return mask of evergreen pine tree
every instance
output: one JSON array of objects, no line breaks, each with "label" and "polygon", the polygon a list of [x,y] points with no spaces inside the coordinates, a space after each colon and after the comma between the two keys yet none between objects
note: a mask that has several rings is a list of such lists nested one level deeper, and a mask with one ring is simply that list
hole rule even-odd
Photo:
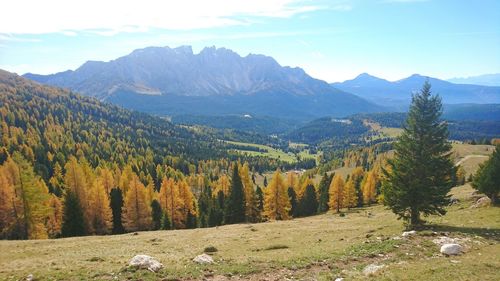
[{"label": "evergreen pine tree", "polygon": [[225,211],[225,215],[224,220],[225,224],[229,224],[240,223],[245,221],[245,195],[242,182],[238,170],[238,165],[234,165],[232,177],[231,188],[229,196],[226,206]]},{"label": "evergreen pine tree", "polygon": [[318,207],[318,202],[316,194],[316,190],[312,184],[308,184],[302,197],[299,204],[302,217],[303,216],[309,216],[314,215],[317,213]]},{"label": "evergreen pine tree", "polygon": [[447,124],[441,121],[442,108],[441,99],[437,96],[431,96],[431,86],[427,81],[420,92],[413,96],[409,112],[403,132],[394,145],[395,155],[393,159],[388,160],[389,168],[384,171],[385,180],[383,190],[384,203],[398,216],[408,222],[410,227],[414,227],[422,222],[420,216],[422,214],[427,215],[436,214],[443,215],[447,212],[444,208],[449,202],[448,193],[451,187],[451,182],[453,167],[450,157],[451,146],[448,140]]},{"label": "evergreen pine tree", "polygon": [[123,197],[122,192],[120,188],[112,188],[110,194],[110,206],[112,210],[112,233],[115,234],[119,234],[124,233],[124,228],[122,222],[122,217]]},{"label": "evergreen pine tree", "polygon": [[294,188],[291,186],[289,187],[288,188],[288,195],[290,203],[290,207],[291,207],[289,211],[289,215],[295,217],[299,217],[300,215],[300,213],[297,199],[297,195]]},{"label": "evergreen pine tree", "polygon": [[483,164],[482,164],[477,172],[473,178],[472,186],[479,191],[487,195],[491,200],[491,204],[494,205],[498,203],[497,201],[498,195],[500,191],[500,145],[497,145],[495,150],[488,160]]},{"label": "evergreen pine tree", "polygon": [[73,190],[67,190],[65,196],[64,204],[63,219],[61,233],[62,236],[65,237],[82,236],[86,234],[85,229],[83,212],[78,198]]},{"label": "evergreen pine tree", "polygon": [[318,213],[323,213],[327,211],[328,211],[329,194],[329,190],[330,182],[331,182],[334,175],[334,173],[332,173],[329,177],[325,172],[319,184],[319,192]]},{"label": "evergreen pine tree", "polygon": [[260,213],[263,211],[264,205],[264,193],[260,187],[261,186],[257,186],[256,191],[257,203],[257,207]]},{"label": "evergreen pine tree", "polygon": [[151,201],[152,217],[152,228],[153,230],[157,230],[161,229],[162,224],[162,220],[163,212],[160,203],[155,199]]},{"label": "evergreen pine tree", "polygon": [[162,218],[161,229],[165,230],[169,230],[173,228],[172,227],[171,222],[167,213],[165,211],[162,216]]}]

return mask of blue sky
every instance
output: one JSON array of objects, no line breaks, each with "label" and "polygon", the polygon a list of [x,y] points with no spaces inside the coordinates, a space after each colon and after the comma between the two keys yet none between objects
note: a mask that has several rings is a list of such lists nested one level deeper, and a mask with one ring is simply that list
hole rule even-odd
[{"label": "blue sky", "polygon": [[18,0],[2,3],[4,13],[0,19],[0,68],[21,74],[28,72],[47,74],[76,68],[88,60],[111,60],[129,53],[135,49],[150,46],[169,46],[192,45],[196,53],[206,46],[228,47],[244,56],[250,53],[270,55],[283,65],[303,67],[311,76],[331,82],[351,79],[363,71],[390,80],[397,80],[415,73],[441,78],[463,77],[489,73],[500,73],[500,1],[492,0],[338,0],[322,1],[300,0],[257,0],[249,1],[227,0],[197,1],[191,0],[143,1],[53,0],[45,1]]}]

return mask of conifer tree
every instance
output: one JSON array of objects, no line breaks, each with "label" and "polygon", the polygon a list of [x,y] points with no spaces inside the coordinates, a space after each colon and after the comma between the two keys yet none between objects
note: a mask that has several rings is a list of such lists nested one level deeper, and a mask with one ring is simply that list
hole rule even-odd
[{"label": "conifer tree", "polygon": [[295,190],[293,186],[289,186],[287,190],[288,195],[290,203],[290,205],[289,216],[294,217],[298,217],[300,216],[299,203],[298,205],[297,195]]},{"label": "conifer tree", "polygon": [[191,191],[189,186],[185,180],[180,180],[177,184],[178,189],[179,193],[180,203],[181,201],[180,208],[181,216],[180,225],[177,227],[184,228],[189,227],[193,228],[193,221],[196,217],[196,204],[194,196]]},{"label": "conifer tree", "polygon": [[107,194],[103,183],[101,179],[97,177],[93,183],[88,197],[91,208],[91,216],[90,220],[92,225],[93,233],[100,235],[107,234],[112,227],[112,211],[110,207],[110,203],[108,194]]},{"label": "conifer tree", "polygon": [[162,228],[162,224],[163,212],[160,203],[155,199],[151,202],[152,216],[152,230],[158,230]]},{"label": "conifer tree", "polygon": [[256,189],[257,207],[259,213],[262,213],[264,208],[264,193],[260,187],[261,186],[257,186]]},{"label": "conifer tree", "polygon": [[366,179],[363,184],[363,200],[364,204],[369,204],[375,201],[376,197],[376,186],[377,182],[375,173],[373,171],[369,171],[366,175]]},{"label": "conifer tree", "polygon": [[355,187],[355,183],[352,177],[350,177],[347,181],[345,185],[344,192],[344,203],[343,205],[348,208],[356,207],[358,204],[358,199]]},{"label": "conifer tree", "polygon": [[182,222],[183,220],[181,210],[183,203],[179,195],[179,191],[177,185],[172,178],[164,177],[161,184],[160,191],[158,198],[160,204],[166,215],[170,223],[170,227],[174,229],[182,226]]},{"label": "conifer tree", "polygon": [[387,160],[391,171],[385,171],[385,180],[383,190],[384,203],[395,213],[406,221],[412,228],[422,223],[420,214],[426,215],[437,214],[442,215],[446,213],[445,207],[449,202],[448,192],[451,188],[451,182],[453,167],[450,157],[451,146],[448,140],[447,124],[441,121],[442,108],[441,99],[437,96],[431,96],[431,85],[426,81],[421,91],[413,96],[411,105],[403,132],[394,145],[395,151],[395,158]]},{"label": "conifer tree", "polygon": [[472,186],[479,191],[487,195],[491,200],[491,204],[494,205],[498,203],[497,201],[498,195],[500,192],[500,145],[497,145],[495,150],[487,161],[481,165],[479,169],[473,177]]},{"label": "conifer tree", "polygon": [[360,207],[363,205],[363,179],[365,178],[363,168],[361,167],[356,167],[351,174],[350,177],[353,181],[357,196],[357,206]]},{"label": "conifer tree", "polygon": [[341,176],[339,175],[335,175],[331,183],[329,191],[329,195],[330,199],[329,204],[330,209],[335,210],[336,210],[337,213],[341,211],[339,210],[344,207],[344,182]]},{"label": "conifer tree", "polygon": [[248,163],[243,164],[239,169],[240,176],[244,187],[245,197],[245,210],[246,220],[250,222],[256,222],[259,215],[259,212],[257,206],[257,198],[255,192],[254,186],[249,174],[249,168]]},{"label": "conifer tree", "polygon": [[315,215],[318,209],[318,202],[314,185],[311,183],[312,184],[308,184],[302,197],[300,200],[299,207],[300,205],[300,211],[302,216],[308,216]]},{"label": "conifer tree", "polygon": [[115,234],[119,234],[124,233],[124,228],[122,222],[123,197],[121,189],[117,188],[112,188],[110,192],[110,205],[112,212],[112,233]]},{"label": "conifer tree", "polygon": [[277,169],[272,178],[270,184],[266,187],[265,191],[264,208],[264,214],[268,219],[277,220],[286,220],[290,218],[289,213],[291,207],[285,183],[282,177],[279,169]]},{"label": "conifer tree", "polygon": [[335,174],[333,174],[329,176],[325,172],[319,184],[319,192],[318,213],[322,213],[328,211],[329,207],[328,208],[329,198],[329,187],[334,175]]},{"label": "conifer tree", "polygon": [[61,232],[62,236],[65,237],[82,236],[86,234],[84,221],[84,217],[80,202],[74,190],[70,189],[65,191],[65,195],[62,227]]},{"label": "conifer tree", "polygon": [[71,156],[65,166],[65,174],[64,178],[66,189],[70,189],[73,191],[73,195],[79,200],[79,206],[83,214],[84,219],[83,220],[85,227],[85,233],[92,233],[91,214],[91,209],[88,203],[89,203],[88,192],[90,188],[82,166],[80,165],[75,157]]},{"label": "conifer tree", "polygon": [[134,175],[130,184],[129,185],[128,190],[125,196],[124,205],[123,220],[124,226],[127,231],[137,231],[146,230],[150,229],[151,225],[151,208],[148,203],[147,205],[146,190],[144,186],[136,175]]},{"label": "conifer tree", "polygon": [[51,194],[48,204],[51,211],[48,216],[46,224],[48,236],[51,238],[55,238],[59,237],[61,233],[63,214],[63,205],[59,197],[58,198],[55,194]]},{"label": "conifer tree", "polygon": [[233,171],[232,175],[231,188],[227,201],[224,216],[224,220],[225,224],[230,224],[241,223],[245,221],[245,196],[243,188],[243,184],[240,177],[238,169],[238,165],[234,165]]},{"label": "conifer tree", "polygon": [[21,203],[20,199],[16,196],[14,183],[8,180],[5,169],[2,167],[0,167],[0,237],[9,239],[22,238],[20,237],[15,237],[20,234],[21,222],[20,217]]}]

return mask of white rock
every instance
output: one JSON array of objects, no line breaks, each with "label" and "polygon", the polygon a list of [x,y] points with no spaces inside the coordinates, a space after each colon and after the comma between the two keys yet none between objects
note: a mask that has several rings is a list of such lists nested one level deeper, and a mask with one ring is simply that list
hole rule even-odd
[{"label": "white rock", "polygon": [[141,269],[147,269],[153,272],[156,272],[163,268],[163,264],[158,261],[150,256],[146,255],[136,255],[130,260],[129,265],[129,266],[134,267]]},{"label": "white rock", "polygon": [[33,281],[34,279],[34,278],[33,274],[29,274],[26,278],[26,281]]},{"label": "white rock", "polygon": [[363,269],[363,274],[366,276],[370,276],[374,274],[381,269],[385,267],[385,265],[381,265],[371,264],[367,266]]},{"label": "white rock", "polygon": [[442,244],[440,251],[442,254],[449,255],[459,255],[462,251],[462,247],[458,244],[444,244],[443,246]]},{"label": "white rock", "polygon": [[401,236],[403,237],[407,237],[411,236],[416,235],[416,231],[414,230],[411,231],[403,232]]},{"label": "white rock", "polygon": [[197,256],[192,260],[195,262],[201,264],[209,264],[214,263],[214,262],[213,258],[209,255],[205,254],[202,254]]},{"label": "white rock", "polygon": [[478,199],[475,204],[472,205],[471,208],[477,208],[489,206],[491,205],[491,199],[485,196]]},{"label": "white rock", "polygon": [[340,277],[339,277],[334,280],[336,281],[344,281],[344,278]]},{"label": "white rock", "polygon": [[444,236],[442,236],[432,240],[433,243],[437,245],[441,246],[445,244],[455,244],[457,243],[457,239]]}]

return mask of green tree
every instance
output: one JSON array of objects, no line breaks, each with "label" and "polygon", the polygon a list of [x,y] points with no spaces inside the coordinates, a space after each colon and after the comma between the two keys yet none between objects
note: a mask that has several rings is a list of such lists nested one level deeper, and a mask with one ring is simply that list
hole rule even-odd
[{"label": "green tree", "polygon": [[395,144],[395,155],[393,159],[388,160],[388,169],[384,170],[385,180],[383,190],[384,203],[396,214],[407,222],[411,228],[422,223],[421,214],[428,215],[435,214],[444,215],[447,211],[443,208],[450,202],[447,194],[451,188],[451,182],[453,167],[450,157],[451,144],[447,141],[448,135],[447,124],[440,119],[442,112],[441,98],[431,95],[431,85],[426,81],[421,91],[413,96],[409,112],[403,132]]},{"label": "green tree", "polygon": [[322,213],[327,212],[329,208],[328,204],[329,200],[329,190],[330,182],[331,182],[334,175],[334,173],[332,173],[329,177],[325,172],[319,184],[319,192],[318,213]]},{"label": "green tree", "polygon": [[299,204],[302,217],[303,216],[308,216],[315,215],[318,209],[318,202],[316,194],[316,190],[312,184],[308,184],[305,190],[304,194],[300,200]]},{"label": "green tree", "polygon": [[234,164],[232,179],[231,188],[227,203],[226,205],[224,223],[229,224],[240,223],[245,221],[245,195],[242,182],[238,170],[238,165]]},{"label": "green tree", "polygon": [[122,221],[123,196],[122,192],[120,188],[112,188],[110,194],[110,204],[112,211],[112,233],[115,234],[119,234],[124,233],[124,229]]},{"label": "green tree", "polygon": [[299,213],[299,208],[297,200],[297,195],[294,188],[292,187],[288,187],[288,195],[290,203],[290,206],[289,215],[294,217],[298,217],[300,212]]},{"label": "green tree", "polygon": [[160,203],[155,199],[151,201],[152,217],[152,230],[157,230],[161,229],[162,220],[163,212]]},{"label": "green tree", "polygon": [[479,191],[487,195],[491,200],[491,204],[493,205],[497,204],[497,198],[500,191],[500,145],[497,145],[495,150],[488,160],[483,164],[481,165],[479,169],[473,177],[472,186]]},{"label": "green tree", "polygon": [[62,236],[65,237],[81,236],[86,235],[84,220],[84,215],[78,198],[74,190],[70,189],[66,191],[64,203],[63,220],[61,232]]}]

